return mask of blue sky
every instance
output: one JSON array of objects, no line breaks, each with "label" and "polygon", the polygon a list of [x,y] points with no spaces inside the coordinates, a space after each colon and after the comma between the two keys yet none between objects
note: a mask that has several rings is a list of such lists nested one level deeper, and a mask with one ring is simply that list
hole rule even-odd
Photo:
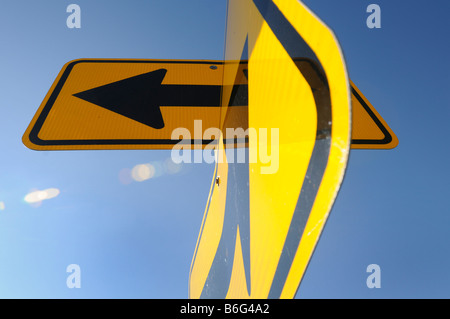
[{"label": "blue sky", "polygon": [[[66,22],[68,1],[3,1],[0,13],[1,60],[0,131],[0,287],[0,298],[186,298],[189,269],[209,190],[214,167],[209,164],[185,164],[173,171],[169,165],[170,151],[84,151],[38,152],[27,149],[21,142],[22,135],[61,68],[68,61],[81,58],[214,59],[223,59],[226,0],[202,0],[98,1],[75,1],[81,8],[82,29],[67,29]],[[423,1],[304,0],[306,4],[334,31],[342,47],[350,77],[399,137],[399,146],[393,150],[352,150],[342,187],[296,298],[449,298],[450,232],[448,149],[446,139],[450,108],[450,66],[447,59],[449,49],[446,20],[450,5],[447,1],[434,1],[432,5]],[[140,182],[123,179],[123,172],[143,163],[151,163],[156,170],[154,178]],[[29,192],[56,187],[60,192],[57,197],[31,205],[23,199]],[[66,266],[74,263],[80,265],[82,288],[68,290]],[[366,7],[374,2],[381,7],[381,29],[368,29]],[[381,269],[381,288],[369,289],[366,285],[368,264],[378,264]]]}]

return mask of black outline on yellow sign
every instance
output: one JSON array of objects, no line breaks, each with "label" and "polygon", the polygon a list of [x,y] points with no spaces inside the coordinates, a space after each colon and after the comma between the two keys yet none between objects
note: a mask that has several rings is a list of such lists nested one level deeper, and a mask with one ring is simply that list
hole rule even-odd
[{"label": "black outline on yellow sign", "polygon": [[352,86],[351,91],[352,93],[360,103],[364,109],[366,111],[377,126],[384,135],[384,138],[379,140],[371,139],[352,139],[350,144],[354,144],[358,145],[362,144],[367,145],[367,144],[382,145],[387,145],[391,143],[393,139],[387,128],[383,124],[371,109],[369,106],[359,94]]}]

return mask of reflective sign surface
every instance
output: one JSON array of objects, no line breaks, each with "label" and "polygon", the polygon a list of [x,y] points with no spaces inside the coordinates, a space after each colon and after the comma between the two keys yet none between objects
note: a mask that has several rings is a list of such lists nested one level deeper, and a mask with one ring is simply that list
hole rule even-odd
[{"label": "reflective sign surface", "polygon": [[[348,79],[338,44],[330,30],[298,1],[250,1],[229,1],[221,117],[222,129],[236,126],[233,121],[235,109],[231,106],[240,95],[234,88],[236,79],[247,77],[248,81],[248,149],[239,157],[238,150],[218,151],[218,164],[191,268],[190,298],[292,298],[295,294],[325,222],[343,177],[350,145],[351,112]],[[243,73],[240,61],[248,58],[248,74]]]}]

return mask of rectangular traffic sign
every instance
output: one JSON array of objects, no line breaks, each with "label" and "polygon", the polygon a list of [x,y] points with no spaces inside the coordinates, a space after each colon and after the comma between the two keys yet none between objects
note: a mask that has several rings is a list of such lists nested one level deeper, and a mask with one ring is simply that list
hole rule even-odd
[{"label": "rectangular traffic sign", "polygon": [[[23,136],[23,143],[31,149],[42,150],[124,149],[171,149],[177,143],[188,143],[185,148],[195,147],[200,148],[216,141],[203,133],[209,128],[220,128],[222,78],[224,61],[182,60],[153,60],[83,59],[69,62],[62,69]],[[352,82],[353,119],[351,148],[394,148],[398,142],[395,135],[383,119]],[[248,60],[239,61],[240,78],[229,91],[234,94],[239,94],[239,99],[233,100],[233,118],[226,123],[246,130],[248,126]],[[191,133],[190,137],[173,135],[176,128],[185,128]],[[201,120],[202,128],[195,130],[195,120]]]}]

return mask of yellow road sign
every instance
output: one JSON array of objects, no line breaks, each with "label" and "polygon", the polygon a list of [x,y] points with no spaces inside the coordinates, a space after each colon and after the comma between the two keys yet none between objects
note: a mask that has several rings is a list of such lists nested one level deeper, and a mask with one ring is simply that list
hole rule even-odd
[{"label": "yellow road sign", "polygon": [[[39,150],[94,149],[170,149],[180,141],[181,136],[171,136],[176,128],[186,128],[191,134],[190,139],[183,136],[184,142],[191,141],[185,148],[192,146],[204,147],[214,141],[204,133],[209,128],[218,128],[220,120],[220,96],[222,88],[223,61],[179,60],[125,60],[103,59],[84,59],[69,62],[63,67],[24,135],[23,142],[29,148]],[[385,122],[352,82],[353,123],[352,140],[352,148],[393,148],[398,144],[397,139]],[[240,80],[233,84],[231,91],[240,93],[240,99],[234,99],[233,126],[248,129],[248,106],[248,60],[239,62]],[[194,126],[194,120],[201,120],[202,126],[199,130]],[[297,59],[296,63],[300,65],[302,59]]]},{"label": "yellow road sign", "polygon": [[[190,298],[290,298],[294,297],[325,223],[343,177],[350,147],[351,133],[351,106],[349,82],[339,46],[331,31],[298,0],[229,0],[228,11],[221,117],[221,128],[233,128],[237,110],[231,106],[243,96],[234,83],[242,78],[241,61],[248,60],[248,148],[228,149],[221,143],[217,154],[218,162],[190,270],[189,291]],[[236,160],[236,153],[240,150],[244,152],[245,161]]]}]

